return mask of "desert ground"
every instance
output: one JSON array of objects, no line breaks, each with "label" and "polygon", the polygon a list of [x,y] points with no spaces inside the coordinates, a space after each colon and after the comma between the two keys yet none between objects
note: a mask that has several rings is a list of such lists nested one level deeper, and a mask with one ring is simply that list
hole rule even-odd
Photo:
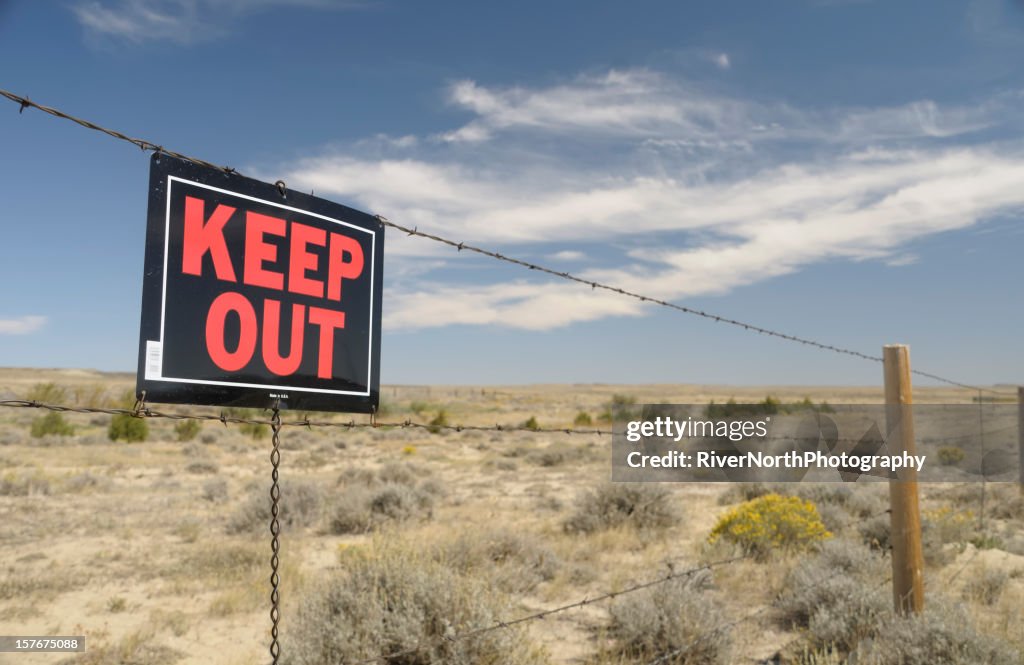
[{"label": "desert ground", "polygon": [[[886,527],[887,489],[883,483],[763,485],[716,483],[648,483],[634,494],[618,494],[610,484],[610,437],[590,434],[341,427],[346,422],[368,423],[366,416],[310,414],[337,427],[285,427],[281,434],[281,625],[282,663],[352,662],[419,645],[421,651],[378,662],[405,663],[712,663],[795,663],[890,662],[899,648],[903,662],[1021,663],[1024,650],[1024,504],[1015,484],[922,483],[927,621],[912,625],[885,613],[891,605]],[[38,432],[47,412],[33,408],[0,408],[0,633],[8,635],[86,635],[85,654],[0,654],[0,663],[245,664],[269,661],[269,433],[263,428],[205,422],[190,430],[171,420],[149,419],[145,442],[110,441],[111,414],[67,413],[64,433]],[[623,403],[757,402],[769,395],[786,402],[881,403],[882,388],[757,386],[591,385],[384,386],[381,421],[608,429],[605,413]],[[749,554],[739,543],[709,537],[721,519],[745,501],[774,494],[809,501],[829,534],[799,547],[769,547],[732,563],[476,637],[448,640],[458,633],[615,592],[707,563]],[[77,370],[0,369],[0,400],[49,398],[78,408],[123,406],[135,384],[133,376]],[[916,389],[917,403],[972,403],[973,393],[952,387]],[[217,414],[217,409],[174,405],[149,405],[162,411]],[[932,651],[938,643],[953,645],[948,653]]]}]

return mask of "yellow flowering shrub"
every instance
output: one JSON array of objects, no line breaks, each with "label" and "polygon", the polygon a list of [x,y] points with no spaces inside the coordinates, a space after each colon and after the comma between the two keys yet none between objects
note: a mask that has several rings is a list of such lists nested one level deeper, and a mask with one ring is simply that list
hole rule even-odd
[{"label": "yellow flowering shrub", "polygon": [[709,535],[709,542],[713,543],[722,540],[736,544],[749,553],[763,555],[773,549],[806,549],[832,536],[823,523],[815,505],[810,501],[794,497],[769,494],[743,503],[722,516]]}]

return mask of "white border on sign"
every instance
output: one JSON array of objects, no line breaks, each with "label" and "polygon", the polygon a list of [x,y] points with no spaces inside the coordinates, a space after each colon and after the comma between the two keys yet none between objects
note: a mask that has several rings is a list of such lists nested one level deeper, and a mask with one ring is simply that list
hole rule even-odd
[{"label": "white border on sign", "polygon": [[164,335],[168,264],[170,223],[171,187],[174,181],[210,190],[238,198],[254,201],[286,210],[321,219],[367,233],[371,234],[371,262],[369,307],[368,364],[365,392],[319,389],[306,387],[192,379],[160,376],[159,381],[254,388],[264,388],[274,390],[290,390],[315,393],[366,396],[370,396],[373,358],[372,350],[373,340],[373,312],[376,260],[375,248],[376,232],[333,218],[281,204],[169,175],[167,184],[165,222],[164,264],[160,324],[160,344],[163,345]]}]

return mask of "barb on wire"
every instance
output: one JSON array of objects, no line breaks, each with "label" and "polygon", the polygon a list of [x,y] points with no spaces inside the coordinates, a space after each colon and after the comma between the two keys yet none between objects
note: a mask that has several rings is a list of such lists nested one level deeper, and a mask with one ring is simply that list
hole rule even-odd
[{"label": "barb on wire", "polygon": [[[341,422],[311,420],[307,418],[278,422],[281,427],[321,428],[386,430],[391,429],[419,429],[434,433],[441,431],[456,432],[476,431],[483,432],[550,434],[612,436],[613,430],[600,429],[552,428],[517,425],[475,425],[453,424],[446,425],[421,423],[410,420],[387,422],[379,421],[372,417],[369,422],[356,422],[352,420]],[[33,408],[60,412],[115,415],[125,414],[141,418],[212,421],[224,424],[245,424],[274,426],[274,419],[229,416],[222,412],[218,414],[190,413],[168,413],[154,410],[143,404],[132,409],[118,408],[83,407],[49,404],[28,400],[0,400],[0,407],[17,408]],[[949,437],[928,439],[930,444],[959,441],[978,434],[967,434]],[[760,441],[778,440],[783,441],[793,441],[800,438],[793,436],[769,436],[756,438]],[[982,435],[991,435],[1017,429],[1015,425],[985,431]],[[859,444],[863,439],[839,437],[830,442]]]},{"label": "barb on wire", "polygon": [[[782,594],[778,594],[770,603],[736,619],[721,624],[703,633],[688,643],[664,653],[650,661],[645,665],[662,665],[673,661],[678,657],[684,655],[703,642],[712,637],[741,624],[751,621],[768,612],[777,608]],[[833,574],[825,574],[811,584],[808,590],[814,590],[835,579]],[[881,587],[891,582],[891,575],[877,586]]]},{"label": "barb on wire", "polygon": [[454,642],[473,638],[499,630],[509,629],[515,626],[545,619],[551,616],[657,586],[673,580],[691,576],[699,572],[716,568],[752,558],[751,554],[715,561],[681,571],[673,571],[649,581],[632,585],[617,591],[604,593],[571,603],[522,616],[511,620],[497,621],[490,625],[460,633],[421,642],[408,648],[355,661],[349,665],[369,665],[374,663],[398,660],[445,641]]},{"label": "barb on wire", "polygon": [[[440,425],[420,423],[409,420],[392,422],[384,422],[373,419],[364,423],[351,420],[345,422],[317,421],[306,418],[300,420],[280,421],[279,425],[283,427],[362,429],[424,429],[432,432],[441,431],[463,432],[468,431],[551,433],[575,435],[612,435],[612,430],[592,429],[551,428],[505,425]],[[141,410],[119,408],[79,407],[49,404],[28,400],[0,400],[0,407],[19,408],[34,408],[60,412],[115,415],[127,414],[142,418],[157,418],[177,420],[184,420],[188,419],[219,422],[225,425],[230,424],[274,425],[274,419],[229,416],[223,413],[217,415],[198,413],[167,413],[154,410],[147,407]]]},{"label": "barb on wire", "polygon": [[[411,228],[398,224],[378,215],[377,219],[384,225],[412,236],[424,238],[453,247],[460,253],[464,250],[591,287],[592,290],[600,289],[647,303],[651,303],[683,313],[738,327],[748,331],[804,345],[826,351],[881,363],[882,357],[782,332],[649,296],[574,275],[568,272],[555,270],[547,267],[430,233],[422,232],[415,226]],[[132,144],[145,151],[157,152],[227,173],[238,173],[235,169],[214,164],[205,160],[178,153],[146,140],[133,137],[72,115],[55,108],[38,104],[25,97],[0,89],[0,95],[18,104],[21,111],[29,107]],[[933,373],[912,369],[912,374],[957,387],[994,393],[993,391],[943,377]]]}]

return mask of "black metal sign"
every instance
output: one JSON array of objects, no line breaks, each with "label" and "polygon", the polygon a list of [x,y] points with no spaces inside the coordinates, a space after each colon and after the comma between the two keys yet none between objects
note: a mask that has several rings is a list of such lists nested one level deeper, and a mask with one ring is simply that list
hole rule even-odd
[{"label": "black metal sign", "polygon": [[379,403],[380,320],[384,228],[379,220],[365,213],[309,195],[159,154],[151,160],[150,188],[137,385],[139,395],[144,390],[147,401],[182,403],[338,411],[373,412]]}]

